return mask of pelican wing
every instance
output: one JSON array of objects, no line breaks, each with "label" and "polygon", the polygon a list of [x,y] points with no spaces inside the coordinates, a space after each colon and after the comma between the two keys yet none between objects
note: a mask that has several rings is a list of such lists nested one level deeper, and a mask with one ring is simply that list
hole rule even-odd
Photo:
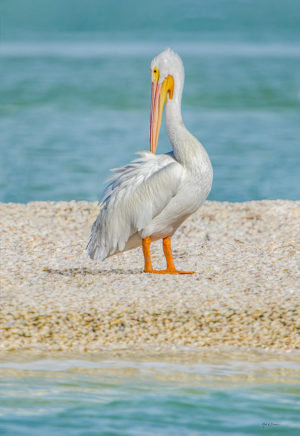
[{"label": "pelican wing", "polygon": [[172,153],[158,155],[145,151],[139,153],[140,157],[125,166],[114,170],[115,174],[109,179],[109,183],[105,190],[100,206],[100,212],[92,227],[91,235],[87,247],[90,257],[102,260],[118,251],[123,251],[128,240],[134,233],[139,232],[149,224],[167,205],[176,194],[183,177],[184,169],[174,158]]}]

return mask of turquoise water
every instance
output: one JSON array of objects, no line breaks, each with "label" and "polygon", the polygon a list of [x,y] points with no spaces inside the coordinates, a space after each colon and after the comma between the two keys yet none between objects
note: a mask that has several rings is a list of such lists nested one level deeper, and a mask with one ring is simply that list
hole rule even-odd
[{"label": "turquoise water", "polygon": [[218,361],[210,361],[178,362],[131,360],[66,360],[4,361],[0,361],[0,435],[7,435],[116,435],[221,435],[225,434],[240,435],[299,435],[300,429],[299,411],[300,403],[300,361],[279,361],[260,359],[254,362],[245,360],[229,361],[219,356]]},{"label": "turquoise water", "polygon": [[[45,1],[30,0],[23,3],[12,0],[1,2],[0,79],[0,201],[65,200],[99,199],[110,168],[119,166],[133,159],[136,151],[149,148],[148,132],[149,126],[150,88],[149,65],[151,58],[168,45],[180,53],[185,63],[186,79],[183,101],[183,117],[187,126],[207,148],[214,167],[214,185],[209,199],[236,201],[264,199],[298,199],[300,191],[299,176],[300,151],[300,2],[277,0],[183,2],[165,1],[151,3],[151,7],[144,2],[98,2],[90,0],[84,3],[67,1]],[[158,152],[167,152],[170,148],[164,127],[158,144]]]}]

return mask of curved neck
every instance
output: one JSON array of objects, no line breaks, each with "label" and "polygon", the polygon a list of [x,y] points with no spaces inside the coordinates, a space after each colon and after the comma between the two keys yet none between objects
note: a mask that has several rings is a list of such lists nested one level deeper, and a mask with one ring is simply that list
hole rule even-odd
[{"label": "curved neck", "polygon": [[168,100],[166,105],[165,112],[166,123],[168,132],[169,134],[169,130],[172,130],[181,123],[182,123],[181,106],[181,97],[180,99],[173,97],[173,99],[172,100]]},{"label": "curved neck", "polygon": [[177,93],[174,92],[172,101],[168,99],[165,110],[166,124],[169,139],[173,149],[174,155],[177,161],[187,168],[191,168],[198,170],[201,166],[201,161],[205,166],[209,159],[205,150],[201,144],[187,129],[182,121],[181,110],[181,106],[182,86]]},{"label": "curved neck", "polygon": [[179,136],[181,136],[179,131],[183,129],[186,130],[183,123],[182,119],[181,110],[181,102],[183,87],[184,77],[180,78],[174,77],[175,86],[174,89],[173,97],[170,101],[169,96],[166,103],[165,110],[166,125],[169,139],[174,150],[175,151],[177,147]]},{"label": "curved neck", "polygon": [[186,128],[182,120],[181,111],[181,107],[180,100],[176,100],[172,99],[167,102],[165,113],[167,130],[170,142],[172,146],[174,155],[176,160],[185,166],[189,166],[189,163],[192,144],[191,141],[187,140],[191,135],[189,131]]}]

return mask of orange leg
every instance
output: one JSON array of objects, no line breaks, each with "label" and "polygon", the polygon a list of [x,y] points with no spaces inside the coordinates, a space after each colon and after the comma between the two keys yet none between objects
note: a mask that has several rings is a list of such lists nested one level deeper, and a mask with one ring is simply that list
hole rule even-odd
[{"label": "orange leg", "polygon": [[165,256],[167,264],[167,268],[164,270],[154,270],[152,266],[150,250],[151,238],[147,237],[142,241],[142,245],[145,263],[144,272],[148,273],[167,274],[193,274],[193,272],[189,272],[181,271],[176,270],[173,259],[172,251],[171,246],[171,241],[170,237],[163,238],[163,249]]},{"label": "orange leg", "polygon": [[145,263],[144,272],[148,273],[152,273],[153,271],[153,269],[151,259],[150,249],[151,239],[150,237],[146,237],[146,238],[142,240],[142,246],[143,250],[144,258]]}]

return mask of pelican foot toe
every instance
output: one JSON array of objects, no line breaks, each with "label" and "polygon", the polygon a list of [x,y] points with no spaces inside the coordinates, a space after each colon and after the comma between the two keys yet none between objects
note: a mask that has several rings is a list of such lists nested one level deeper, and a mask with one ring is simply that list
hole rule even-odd
[{"label": "pelican foot toe", "polygon": [[173,270],[168,269],[162,270],[156,270],[152,269],[154,270],[143,271],[146,273],[161,274],[173,274],[171,275],[180,274],[193,274],[196,272],[192,271],[179,271],[175,269]]}]

